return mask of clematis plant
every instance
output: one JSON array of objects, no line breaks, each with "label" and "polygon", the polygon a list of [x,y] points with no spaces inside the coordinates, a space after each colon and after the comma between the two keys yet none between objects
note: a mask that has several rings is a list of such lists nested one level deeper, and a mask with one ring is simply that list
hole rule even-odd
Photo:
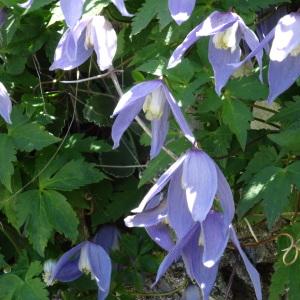
[{"label": "clematis plant", "polygon": [[[243,40],[252,51],[259,45],[259,41],[255,34],[251,29],[247,27],[243,20],[236,13],[228,12],[220,12],[216,11],[211,14],[201,23],[192,30],[181,44],[174,51],[169,61],[168,68],[172,68],[179,64],[184,54],[196,41],[205,36],[210,36],[208,56],[210,62],[213,68],[215,80],[215,89],[218,95],[220,95],[222,89],[226,84],[229,79],[241,66],[236,67],[232,64],[240,62],[242,54],[242,50],[239,43]],[[257,52],[256,59],[260,68],[260,77],[262,81],[262,60],[263,50]]]},{"label": "clematis plant", "polygon": [[44,280],[47,285],[52,285],[55,281],[68,282],[78,279],[83,273],[87,274],[91,274],[91,278],[96,280],[98,288],[98,300],[104,300],[107,296],[109,292],[112,266],[108,253],[118,247],[119,231],[113,226],[103,226],[95,236],[92,242],[86,241],[79,244],[68,251],[56,262],[53,260],[46,261],[44,265]]},{"label": "clematis plant", "polygon": [[10,124],[11,124],[11,121],[10,116],[12,108],[12,104],[8,93],[4,85],[0,82],[0,114],[5,121],[6,122]]},{"label": "clematis plant", "polygon": [[67,30],[62,37],[56,49],[53,63],[50,67],[50,70],[60,69],[67,70],[73,69],[84,63],[92,54],[95,49],[97,57],[97,62],[100,70],[105,70],[112,66],[112,61],[117,49],[117,35],[110,22],[106,20],[103,16],[95,16],[91,17],[89,16],[81,19],[74,27]]},{"label": "clematis plant", "polygon": [[165,141],[168,130],[168,119],[170,111],[171,110],[178,124],[186,137],[192,144],[196,141],[175,99],[162,80],[152,80],[137,84],[122,96],[115,109],[112,116],[117,116],[112,127],[112,138],[114,142],[114,149],[118,147],[123,134],[130,124],[142,109],[144,112],[147,120],[151,121],[152,135],[150,157],[153,158],[159,153]]},{"label": "clematis plant", "polygon": [[195,6],[196,0],[168,0],[168,4],[170,12],[172,17],[178,25],[180,25],[184,22],[189,19]]}]

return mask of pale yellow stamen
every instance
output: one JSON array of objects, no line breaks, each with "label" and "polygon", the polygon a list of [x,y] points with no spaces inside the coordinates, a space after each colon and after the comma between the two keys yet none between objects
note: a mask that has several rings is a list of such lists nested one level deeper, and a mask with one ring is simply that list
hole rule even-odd
[{"label": "pale yellow stamen", "polygon": [[295,57],[299,55],[300,55],[300,45],[299,45],[295,47],[290,53],[291,56]]},{"label": "pale yellow stamen", "polygon": [[161,88],[155,89],[152,93],[147,96],[143,106],[143,110],[145,113],[146,120],[147,119],[151,121],[156,119],[160,119],[162,116],[164,111],[164,107],[166,100],[164,93]]},{"label": "pale yellow stamen", "polygon": [[216,33],[213,37],[213,41],[214,45],[217,49],[222,49],[226,50],[230,49],[232,53],[237,47],[237,40],[236,35],[238,27],[238,22],[237,22],[232,25],[232,26],[225,30],[226,31]]}]

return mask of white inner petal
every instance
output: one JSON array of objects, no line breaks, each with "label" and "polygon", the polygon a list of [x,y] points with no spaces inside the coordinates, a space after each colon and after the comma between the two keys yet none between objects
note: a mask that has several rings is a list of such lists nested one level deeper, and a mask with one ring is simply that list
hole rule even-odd
[{"label": "white inner petal", "polygon": [[86,274],[89,274],[91,271],[91,267],[88,254],[88,249],[87,245],[84,245],[81,250],[80,256],[79,263],[78,267],[80,271]]},{"label": "white inner petal", "polygon": [[226,49],[224,50],[230,49],[232,53],[237,47],[237,37],[236,35],[238,27],[238,22],[235,22],[232,26],[225,30],[226,31],[216,33],[213,37],[213,42],[216,48],[219,49]]},{"label": "white inner petal", "polygon": [[145,113],[146,120],[147,119],[151,121],[156,119],[160,119],[162,117],[164,109],[164,106],[166,102],[166,98],[164,93],[161,87],[158,88],[148,95],[147,95],[143,106],[143,110]]},{"label": "white inner petal", "polygon": [[94,47],[94,43],[92,35],[92,20],[87,24],[86,29],[86,33],[84,45],[85,49],[87,50]]}]

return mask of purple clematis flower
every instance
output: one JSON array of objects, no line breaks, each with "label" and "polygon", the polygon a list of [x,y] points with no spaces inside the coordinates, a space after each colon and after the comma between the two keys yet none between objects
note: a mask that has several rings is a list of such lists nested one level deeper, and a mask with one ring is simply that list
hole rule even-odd
[{"label": "purple clematis flower", "polygon": [[12,104],[8,93],[4,85],[0,82],[0,114],[5,121],[6,122],[10,124],[11,124],[11,121],[10,116],[12,108]]},{"label": "purple clematis flower", "polygon": [[[232,207],[233,203],[232,195],[228,184],[223,184],[220,190],[220,202],[224,213],[210,211],[205,220],[202,223],[194,221],[184,198],[185,191],[177,182],[180,176],[180,172],[176,171],[175,177],[171,179],[167,200],[155,198],[151,199],[143,212],[130,216],[125,219],[125,224],[129,227],[145,227],[149,235],[156,243],[169,252],[161,264],[157,273],[155,284],[157,283],[172,263],[181,256],[183,260],[188,274],[191,279],[196,281],[201,290],[204,300],[208,300],[216,278],[220,259],[230,238],[237,248],[244,262],[255,289],[257,299],[262,300],[260,280],[259,275],[241,248],[231,223],[232,217],[231,211],[227,207]],[[173,241],[171,230],[175,232],[177,239],[176,245]]]},{"label": "purple clematis flower", "polygon": [[187,20],[188,20],[195,6],[196,0],[168,0],[169,9],[172,17],[178,25],[180,25]]},{"label": "purple clematis flower", "polygon": [[79,244],[68,251],[56,262],[52,260],[47,261],[44,265],[44,280],[48,285],[52,285],[55,281],[68,282],[78,279],[83,273],[87,274],[91,273],[91,278],[96,280],[98,288],[98,300],[104,300],[107,296],[109,292],[112,266],[108,253],[116,247],[117,247],[119,234],[118,230],[113,226],[103,226],[95,236],[92,242],[86,241]]},{"label": "purple clematis flower", "polygon": [[2,27],[5,23],[7,19],[7,10],[4,8],[0,8],[0,27]]},{"label": "purple clematis flower", "polygon": [[[173,53],[169,61],[168,68],[173,68],[180,62],[185,52],[200,38],[206,36],[210,36],[209,47],[209,60],[214,70],[215,84],[215,89],[218,95],[220,95],[222,88],[225,86],[231,75],[232,75],[242,66],[236,67],[232,64],[240,62],[242,52],[240,45],[241,40],[244,40],[245,42],[251,50],[255,49],[259,44],[259,41],[255,34],[236,13],[228,12],[225,13],[216,11],[214,12],[207,18],[190,32],[182,43],[176,49]],[[260,77],[262,81],[262,59],[263,51],[261,50],[255,55],[260,68]]]},{"label": "purple clematis flower", "polygon": [[168,130],[168,119],[170,111],[171,110],[176,120],[187,139],[192,143],[194,143],[195,139],[178,105],[173,96],[164,83],[160,80],[151,80],[136,85],[122,96],[115,109],[112,116],[118,115],[112,127],[112,138],[114,142],[114,149],[118,147],[123,134],[133,120],[143,108],[147,120],[151,121],[152,133],[151,149],[150,154],[151,158],[155,157],[160,151],[165,141]]},{"label": "purple clematis flower", "polygon": [[269,89],[268,102],[271,103],[282,93],[292,85],[300,75],[300,35],[299,37],[300,16],[300,12],[293,12],[281,18],[274,29],[267,34],[265,38],[260,43],[244,60],[239,63],[234,65],[234,67],[239,67],[256,55],[260,51],[265,48],[272,39],[273,40],[269,55],[270,58],[268,74]]},{"label": "purple clematis flower", "polygon": [[95,16],[93,17],[86,17],[81,19],[74,27],[67,30],[60,40],[55,52],[54,61],[50,68],[50,70],[60,69],[67,70],[73,69],[84,63],[92,54],[94,49],[97,56],[97,62],[101,71],[105,70],[112,66],[112,61],[117,49],[117,36],[110,22],[106,20],[103,16]]},{"label": "purple clematis flower", "polygon": [[138,213],[143,211],[150,200],[156,195],[161,192],[164,187],[170,182],[168,190],[168,193],[172,195],[174,192],[174,196],[170,196],[172,202],[178,192],[182,197],[182,202],[186,203],[194,221],[204,221],[212,206],[215,198],[218,197],[226,213],[227,223],[231,223],[234,213],[234,205],[230,189],[226,179],[220,169],[215,163],[204,151],[193,148],[180,157],[157,181],[145,196],[138,207],[132,211]]}]

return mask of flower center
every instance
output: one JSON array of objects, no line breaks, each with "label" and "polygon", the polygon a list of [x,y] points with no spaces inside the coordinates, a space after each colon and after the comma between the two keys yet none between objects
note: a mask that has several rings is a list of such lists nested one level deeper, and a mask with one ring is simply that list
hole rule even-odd
[{"label": "flower center", "polygon": [[91,267],[88,255],[88,250],[86,245],[84,245],[81,250],[79,261],[78,267],[80,271],[86,274],[87,276],[90,272],[91,274]]},{"label": "flower center", "polygon": [[86,27],[86,32],[84,46],[86,50],[87,50],[94,47],[94,44],[92,34],[92,20],[89,22],[88,23]]},{"label": "flower center", "polygon": [[50,286],[54,284],[52,276],[56,263],[56,261],[51,259],[48,259],[44,264],[44,268],[43,266],[44,271],[43,276],[43,281],[47,284],[45,285]]},{"label": "flower center", "polygon": [[299,55],[300,55],[300,45],[299,45],[295,47],[290,53],[291,56],[295,57]]},{"label": "flower center", "polygon": [[237,22],[232,25],[232,26],[225,30],[226,31],[216,33],[213,37],[213,41],[214,45],[217,49],[222,49],[226,50],[230,49],[232,53],[237,47],[237,40],[236,35],[238,27],[238,22]]},{"label": "flower center", "polygon": [[143,107],[143,111],[145,112],[145,116],[147,120],[151,121],[156,119],[160,119],[162,116],[164,111],[164,107],[166,100],[166,98],[163,91],[161,87],[158,88],[148,95],[146,97]]}]

